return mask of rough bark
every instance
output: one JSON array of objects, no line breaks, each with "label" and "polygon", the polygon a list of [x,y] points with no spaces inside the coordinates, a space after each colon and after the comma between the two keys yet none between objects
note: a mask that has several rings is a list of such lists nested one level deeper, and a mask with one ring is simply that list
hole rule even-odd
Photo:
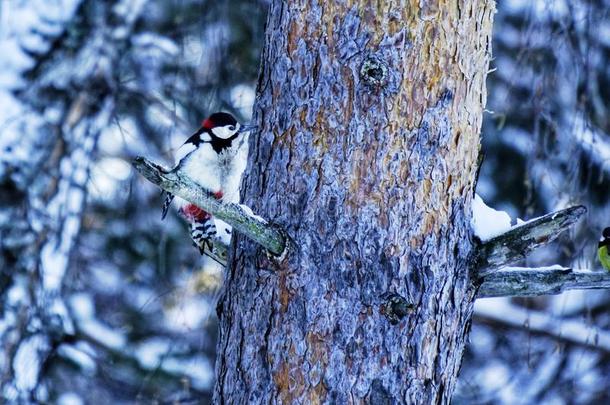
[{"label": "rough bark", "polygon": [[270,7],[254,120],[261,129],[257,138],[252,137],[249,172],[244,182],[243,202],[257,213],[282,226],[297,245],[282,262],[270,261],[255,244],[238,235],[219,310],[221,319],[216,374],[215,400],[219,403],[345,403],[448,402],[454,388],[469,327],[475,291],[470,274],[473,245],[468,221],[479,146],[479,133],[486,96],[485,82],[490,56],[490,39],[494,2],[486,0],[429,3],[391,2],[326,2],[274,0]]}]

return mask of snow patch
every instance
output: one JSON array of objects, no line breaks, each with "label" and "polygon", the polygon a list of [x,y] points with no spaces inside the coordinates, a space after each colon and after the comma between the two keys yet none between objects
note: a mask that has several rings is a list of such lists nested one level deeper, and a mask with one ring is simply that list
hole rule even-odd
[{"label": "snow patch", "polygon": [[507,267],[502,269],[502,272],[511,271],[547,271],[566,270],[570,270],[570,269],[564,266],[559,265],[559,264],[548,266],[531,268],[533,267]]},{"label": "snow patch", "polygon": [[[143,48],[154,54],[150,56],[160,57],[164,54],[170,56],[175,56],[179,55],[180,51],[175,42],[168,38],[154,33],[146,32],[148,33],[137,34],[131,39],[132,43],[139,48]],[[155,53],[159,51],[159,55]]]},{"label": "snow patch", "polygon": [[244,84],[240,84],[233,87],[230,92],[230,96],[231,104],[238,108],[241,115],[250,121],[252,114],[252,107],[254,103],[255,97],[255,90],[253,86]]},{"label": "snow patch", "polygon": [[115,350],[121,350],[126,346],[127,340],[125,335],[103,324],[99,321],[95,319],[90,319],[86,320],[80,320],[79,325],[80,329],[82,329],[84,333],[100,342],[105,346]]},{"label": "snow patch", "polygon": [[94,306],[92,299],[89,295],[83,293],[81,294],[75,294],[69,299],[70,307],[77,321],[78,327],[87,335],[98,341],[103,342],[104,346],[117,350],[124,348],[127,342],[127,338],[124,334],[109,327],[94,318],[95,313]]},{"label": "snow patch", "polygon": [[135,352],[138,361],[144,368],[151,369],[158,367],[163,358],[167,355],[170,350],[170,342],[165,339],[155,338],[157,339],[150,339],[139,346],[137,348]]},{"label": "snow patch", "polygon": [[183,374],[191,378],[191,382],[194,387],[201,390],[205,390],[211,387],[213,379],[213,369],[208,359],[202,356],[195,356],[183,359],[173,358],[164,359],[162,367],[166,371],[178,374]]},{"label": "snow patch", "polygon": [[33,335],[22,342],[18,349],[13,361],[13,369],[15,377],[16,388],[21,392],[25,392],[32,391],[38,384],[39,371],[43,360],[40,355],[49,349],[49,344],[46,337],[42,335]]},{"label": "snow patch", "polygon": [[212,308],[207,301],[193,297],[185,297],[180,304],[170,308],[166,312],[165,322],[168,326],[166,327],[186,332],[194,330],[202,326],[206,320],[208,320],[212,312]]},{"label": "snow patch", "polygon": [[71,296],[69,300],[69,304],[74,314],[77,318],[84,319],[93,317],[94,313],[94,307],[93,302],[90,296],[84,293],[79,293]]},{"label": "snow patch", "polygon": [[71,392],[67,393],[64,393],[60,395],[57,401],[57,405],[84,405],[84,402],[82,398],[75,393]]},{"label": "snow patch", "polygon": [[486,241],[492,238],[508,231],[511,227],[511,218],[505,211],[499,211],[487,206],[479,195],[475,194],[472,206],[472,213],[471,226],[476,236],[482,241]]},{"label": "snow patch", "polygon": [[68,345],[61,345],[58,349],[58,354],[64,357],[69,359],[75,363],[84,371],[91,376],[95,371],[97,367],[95,360],[91,358],[90,354],[84,352],[76,347]]},{"label": "snow patch", "polygon": [[251,208],[246,205],[240,204],[239,203],[239,207],[249,216],[265,224],[267,224],[267,221],[263,218],[262,217],[255,214],[254,213]]}]

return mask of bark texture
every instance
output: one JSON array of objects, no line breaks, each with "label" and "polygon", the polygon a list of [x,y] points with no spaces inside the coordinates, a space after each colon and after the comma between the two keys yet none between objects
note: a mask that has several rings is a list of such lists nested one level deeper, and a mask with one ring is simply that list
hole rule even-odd
[{"label": "bark texture", "polygon": [[216,376],[215,400],[220,403],[409,403],[448,402],[454,389],[471,318],[475,289],[470,277],[472,245],[469,222],[483,108],[486,100],[485,82],[491,50],[490,40],[494,2],[486,0],[423,2],[391,1],[366,2],[350,1],[327,2],[274,0],[270,7],[254,118],[261,132],[252,137],[249,173],[244,182],[243,204],[283,227],[295,243],[284,262],[268,259],[257,245],[238,236],[234,258],[228,270],[225,294],[218,307],[221,319]]}]

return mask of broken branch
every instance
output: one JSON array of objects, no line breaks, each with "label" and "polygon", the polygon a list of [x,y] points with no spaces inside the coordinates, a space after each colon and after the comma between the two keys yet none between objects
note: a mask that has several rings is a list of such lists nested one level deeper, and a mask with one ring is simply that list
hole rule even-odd
[{"label": "broken branch", "polygon": [[547,244],[556,239],[559,234],[571,226],[586,213],[586,208],[582,206],[575,206],[545,215],[527,222],[521,225],[515,226],[506,232],[491,239],[481,244],[478,249],[477,256],[478,277],[483,278],[502,267],[522,259],[533,250]]},{"label": "broken branch", "polygon": [[476,298],[525,296],[535,296],[555,294],[574,289],[610,289],[610,273],[603,271],[596,272],[583,270],[576,270],[555,266],[544,268],[507,268],[484,277]]}]

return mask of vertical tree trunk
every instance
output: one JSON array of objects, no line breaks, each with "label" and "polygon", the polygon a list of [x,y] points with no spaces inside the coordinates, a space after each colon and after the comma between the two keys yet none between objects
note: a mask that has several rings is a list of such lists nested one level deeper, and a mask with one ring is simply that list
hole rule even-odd
[{"label": "vertical tree trunk", "polygon": [[23,21],[10,15],[19,29],[9,27],[8,32],[18,32],[4,40],[16,52],[0,56],[7,59],[2,66],[13,66],[12,60],[26,60],[24,69],[5,72],[14,80],[4,82],[13,88],[0,87],[0,190],[0,340],[2,347],[0,358],[0,397],[9,403],[46,402],[48,391],[39,384],[48,359],[60,344],[73,338],[74,327],[62,295],[64,276],[67,270],[71,250],[79,230],[82,211],[85,203],[88,174],[94,148],[100,131],[108,125],[114,111],[118,76],[114,70],[127,49],[129,33],[144,4],[127,0],[120,2],[51,2],[44,4],[16,3],[6,8],[16,16],[27,15],[32,27],[22,27]]},{"label": "vertical tree trunk", "polygon": [[433,2],[382,1],[351,1],[329,2],[273,0],[270,8],[254,117],[262,130],[252,139],[249,172],[244,183],[244,203],[282,226],[296,243],[284,262],[270,261],[254,244],[238,237],[234,259],[227,276],[226,293],[219,307],[221,318],[215,399],[221,403],[322,403],[449,402],[454,387],[470,322],[475,289],[469,277],[471,244],[469,221],[483,109],[486,101],[485,82],[490,55],[493,0]]}]

